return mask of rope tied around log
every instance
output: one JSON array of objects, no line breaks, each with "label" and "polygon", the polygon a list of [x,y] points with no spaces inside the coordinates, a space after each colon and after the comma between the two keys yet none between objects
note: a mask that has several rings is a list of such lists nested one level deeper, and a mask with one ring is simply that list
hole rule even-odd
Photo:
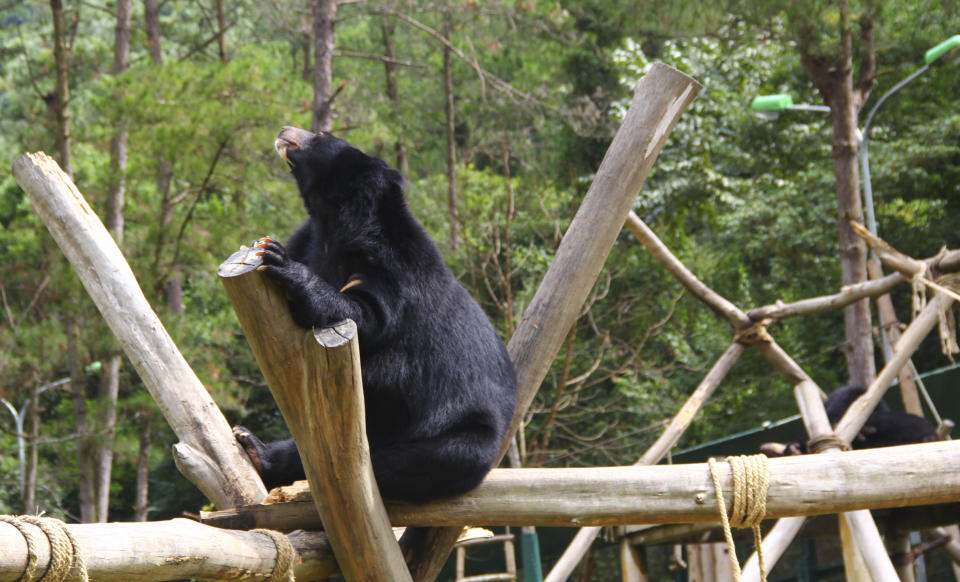
[{"label": "rope tied around log", "polygon": [[[20,516],[0,516],[0,521],[14,526],[23,535],[27,548],[27,560],[21,580],[25,582],[64,582],[68,580],[77,580],[87,582],[89,578],[85,562],[78,542],[62,520],[53,518],[29,515]],[[25,523],[35,526],[46,535],[50,550],[50,560],[46,572],[37,577],[38,549],[42,541],[30,528],[25,527]]]},{"label": "rope tied around log", "polygon": [[766,328],[775,320],[765,318],[737,331],[733,341],[751,346],[766,343],[772,343],[773,339]]},{"label": "rope tied around log", "polygon": [[719,512],[726,542],[733,575],[736,582],[741,581],[741,569],[736,554],[731,527],[752,529],[757,553],[761,580],[767,582],[762,549],[762,539],[759,525],[766,514],[766,500],[769,487],[769,469],[766,455],[761,454],[756,455],[728,457],[726,461],[730,465],[733,484],[733,502],[730,516],[728,517],[720,481],[718,460],[709,458],[709,466],[715,490]]},{"label": "rope tied around log", "polygon": [[819,453],[828,449],[837,448],[843,451],[851,450],[851,446],[847,443],[835,433],[831,432],[815,437],[811,437],[807,443],[807,448],[810,453]]},{"label": "rope tied around log", "polygon": [[293,565],[296,557],[296,551],[287,536],[280,532],[273,530],[260,528],[260,529],[249,530],[254,533],[258,533],[269,537],[273,542],[276,548],[277,552],[275,563],[270,576],[265,582],[295,582]]}]

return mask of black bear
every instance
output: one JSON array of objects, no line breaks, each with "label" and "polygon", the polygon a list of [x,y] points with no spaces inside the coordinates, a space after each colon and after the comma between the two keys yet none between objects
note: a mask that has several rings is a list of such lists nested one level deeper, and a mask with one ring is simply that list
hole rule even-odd
[{"label": "black bear", "polygon": [[[880,401],[850,445],[855,449],[864,449],[934,441],[938,439],[935,426],[924,418],[910,414],[891,410],[887,404]],[[824,404],[830,422],[833,427],[840,421],[850,405],[866,391],[864,387],[851,385],[839,389],[829,395]],[[761,451],[770,456],[808,453],[808,435],[804,432],[796,441],[783,445],[768,443],[761,446]]]},{"label": "black bear", "polygon": [[[367,433],[375,476],[383,498],[420,502],[463,493],[478,485],[493,465],[514,412],[516,394],[515,374],[506,349],[487,317],[446,266],[438,248],[412,214],[403,195],[403,176],[383,161],[367,155],[329,133],[284,127],[274,145],[287,162],[298,186],[309,217],[284,246],[268,237],[256,242],[264,263],[259,268],[280,284],[287,294],[293,318],[300,327],[326,326],[348,318],[357,323],[365,401]],[[269,488],[304,478],[304,470],[293,440],[265,444],[241,426],[233,430]]]}]

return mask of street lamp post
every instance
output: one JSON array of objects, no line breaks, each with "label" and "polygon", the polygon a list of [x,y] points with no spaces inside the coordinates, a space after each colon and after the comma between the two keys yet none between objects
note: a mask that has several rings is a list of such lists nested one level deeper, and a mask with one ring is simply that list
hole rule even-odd
[{"label": "street lamp post", "polygon": [[955,47],[960,46],[960,35],[955,35],[949,39],[928,50],[925,54],[925,64],[919,69],[902,80],[880,97],[871,109],[868,114],[860,136],[859,153],[863,177],[863,194],[866,211],[867,228],[873,235],[877,234],[869,167],[868,151],[869,131],[874,117],[877,111],[888,98],[928,70],[933,63]]}]

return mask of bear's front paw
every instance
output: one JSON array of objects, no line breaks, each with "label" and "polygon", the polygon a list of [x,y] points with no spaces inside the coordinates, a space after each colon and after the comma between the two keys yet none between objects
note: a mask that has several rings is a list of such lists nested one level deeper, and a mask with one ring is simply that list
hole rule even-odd
[{"label": "bear's front paw", "polygon": [[232,430],[235,438],[244,450],[249,458],[257,473],[262,475],[263,471],[263,460],[266,455],[266,448],[263,442],[247,429],[242,426],[234,426]]},{"label": "bear's front paw", "polygon": [[277,241],[269,237],[264,237],[257,240],[253,246],[259,251],[255,254],[261,257],[263,262],[262,266],[258,267],[258,270],[265,270],[272,266],[281,266],[287,262],[287,254],[283,245]]}]

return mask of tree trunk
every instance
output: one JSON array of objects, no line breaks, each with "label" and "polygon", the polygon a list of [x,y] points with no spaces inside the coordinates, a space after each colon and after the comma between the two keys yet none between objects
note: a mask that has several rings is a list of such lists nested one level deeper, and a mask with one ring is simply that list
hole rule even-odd
[{"label": "tree trunk", "polygon": [[[850,285],[866,281],[866,245],[854,232],[849,221],[863,222],[863,212],[859,190],[859,174],[857,162],[859,139],[856,125],[858,113],[870,85],[862,80],[859,93],[854,89],[851,27],[848,16],[846,0],[841,0],[839,4],[840,12],[840,54],[835,59],[817,53],[808,45],[801,45],[801,59],[807,73],[830,108],[833,133],[832,152],[836,185],[839,250],[843,285]],[[863,299],[844,309],[845,351],[849,375],[849,383],[866,386],[872,382],[876,375],[869,303]],[[872,42],[867,47],[872,52]]]},{"label": "tree trunk", "polygon": [[226,49],[226,42],[225,38],[226,32],[226,26],[224,10],[224,0],[217,0],[217,19],[218,29],[217,33],[218,41],[219,57],[222,64],[226,64],[228,60]]},{"label": "tree trunk", "polygon": [[33,514],[37,512],[36,494],[38,455],[39,416],[39,390],[35,388],[31,390],[27,408],[24,429],[26,436],[26,460],[23,478],[22,501],[23,513],[28,514]]},{"label": "tree trunk", "polygon": [[151,441],[151,431],[152,411],[144,406],[137,415],[140,421],[139,440],[139,448],[135,494],[135,521],[144,522],[148,520],[149,507],[148,494],[149,484],[148,480],[149,474],[149,452]]},{"label": "tree trunk", "polygon": [[70,57],[66,44],[66,36],[64,24],[63,0],[50,0],[54,30],[54,53],[56,73],[55,98],[54,106],[57,124],[55,139],[59,163],[66,174],[72,178],[70,119],[69,103],[70,99],[68,74]]},{"label": "tree trunk", "polygon": [[392,108],[392,121],[394,126],[396,165],[403,175],[407,176],[409,171],[407,150],[403,140],[404,133],[401,129],[398,112],[400,108],[400,103],[398,90],[394,76],[398,66],[392,61],[396,56],[393,38],[394,26],[386,17],[382,16],[380,21],[385,58],[384,64],[385,72],[385,91]]},{"label": "tree trunk", "polygon": [[144,0],[145,24],[152,62],[156,65],[162,64],[161,39],[159,21],[159,8],[157,0]]},{"label": "tree trunk", "polygon": [[[160,159],[157,165],[156,184],[161,197],[161,213],[158,229],[160,234],[153,267],[156,272],[159,268],[159,263],[165,237],[165,230],[172,217],[172,206],[170,202],[170,188],[173,175],[172,165],[165,159]],[[144,0],[147,33],[153,63],[157,66],[162,65],[161,41],[158,13],[159,8],[156,0]],[[172,313],[179,314],[183,313],[182,288],[181,280],[177,272],[173,272],[167,280],[158,282],[157,292],[163,295],[166,305]],[[222,16],[222,1],[218,0],[218,18]],[[221,42],[225,26],[221,24],[219,29]],[[225,52],[221,52],[221,60],[225,60]],[[221,50],[225,50],[221,43]]]},{"label": "tree trunk", "polygon": [[456,182],[456,153],[455,130],[455,119],[451,62],[451,51],[448,45],[451,38],[451,19],[449,11],[444,11],[444,36],[448,43],[444,45],[443,60],[447,148],[447,165],[448,199],[450,226],[450,239],[451,247],[455,252],[459,247],[459,225]]},{"label": "tree trunk", "polygon": [[333,70],[334,29],[337,6],[336,0],[313,0],[312,9],[315,43],[314,94],[312,110],[313,114],[312,131],[329,131],[332,126],[331,107],[332,95],[331,91]]},{"label": "tree trunk", "polygon": [[78,477],[77,481],[81,520],[85,523],[91,523],[95,521],[96,515],[94,504],[94,491],[93,480],[94,470],[92,462],[89,438],[90,432],[87,413],[85,383],[78,348],[78,325],[72,321],[67,324],[68,350],[70,365],[71,390],[73,399],[74,421],[77,437],[76,443],[77,453],[77,465]]},{"label": "tree trunk", "polygon": [[119,390],[119,372],[122,358],[118,354],[108,357],[104,365],[98,396],[99,407],[97,421],[96,458],[94,489],[95,522],[104,522],[108,520],[109,499],[112,463],[114,455],[113,443],[116,429],[117,411],[117,402]]}]

